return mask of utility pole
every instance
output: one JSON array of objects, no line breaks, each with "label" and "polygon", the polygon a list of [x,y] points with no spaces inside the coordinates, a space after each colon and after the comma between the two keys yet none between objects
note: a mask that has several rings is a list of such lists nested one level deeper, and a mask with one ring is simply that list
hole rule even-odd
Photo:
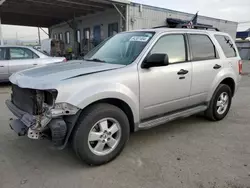
[{"label": "utility pole", "polygon": [[40,30],[38,26],[38,35],[39,45],[41,45],[41,41]]}]

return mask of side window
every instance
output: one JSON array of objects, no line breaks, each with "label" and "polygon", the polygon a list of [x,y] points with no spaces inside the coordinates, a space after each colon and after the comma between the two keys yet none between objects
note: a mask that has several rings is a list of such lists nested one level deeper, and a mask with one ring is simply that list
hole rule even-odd
[{"label": "side window", "polygon": [[169,58],[169,63],[173,63],[182,62],[186,61],[186,51],[185,44],[184,35],[178,34],[180,35],[167,35],[162,37],[157,41],[155,45],[152,49],[150,53],[151,54],[159,53],[162,54],[167,54]]},{"label": "side window", "polygon": [[81,32],[82,31],[78,30],[76,32],[76,39],[78,43],[81,43]]},{"label": "side window", "polygon": [[61,32],[59,35],[59,39],[62,40],[63,40],[63,34]]},{"label": "side window", "polygon": [[211,40],[207,35],[191,34],[190,36],[189,34],[190,43],[192,54],[192,60],[194,61],[205,60],[216,59],[217,57],[216,49],[214,44],[213,44]]},{"label": "side window", "polygon": [[30,59],[39,58],[35,53],[28,49],[22,48],[10,48],[10,59],[15,60],[21,59],[19,60],[26,59]]},{"label": "side window", "polygon": [[234,57],[238,56],[237,55],[236,50],[233,44],[233,43],[228,36],[219,35],[215,35],[215,37],[219,43],[222,48],[224,53],[227,58]]},{"label": "side window", "polygon": [[6,48],[0,48],[0,60],[6,60],[7,58],[7,53],[5,52],[7,52]]},{"label": "side window", "polygon": [[69,31],[65,33],[65,42],[66,44],[70,44],[70,32]]}]

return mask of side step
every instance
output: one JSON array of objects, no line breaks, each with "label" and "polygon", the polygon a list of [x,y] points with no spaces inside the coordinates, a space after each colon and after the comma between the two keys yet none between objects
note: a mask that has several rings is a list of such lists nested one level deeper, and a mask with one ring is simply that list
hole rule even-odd
[{"label": "side step", "polygon": [[139,125],[139,129],[147,129],[164,124],[165,123],[172,121],[176,119],[189,117],[189,116],[205,111],[208,107],[205,105],[201,105],[203,106],[199,106],[185,110],[181,111],[171,114],[169,114],[165,116],[151,120],[144,122],[140,124]]}]

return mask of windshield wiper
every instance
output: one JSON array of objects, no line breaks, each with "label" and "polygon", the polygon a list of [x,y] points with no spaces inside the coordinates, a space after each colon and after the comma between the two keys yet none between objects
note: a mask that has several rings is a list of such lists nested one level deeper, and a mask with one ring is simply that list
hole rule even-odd
[{"label": "windshield wiper", "polygon": [[87,61],[100,62],[105,63],[106,61],[98,59],[99,58],[96,58],[92,59],[83,59]]}]

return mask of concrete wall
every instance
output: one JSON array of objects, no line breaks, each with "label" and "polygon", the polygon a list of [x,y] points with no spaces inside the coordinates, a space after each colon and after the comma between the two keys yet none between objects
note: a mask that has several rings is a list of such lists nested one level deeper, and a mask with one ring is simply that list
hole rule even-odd
[{"label": "concrete wall", "polygon": [[[90,28],[90,35],[93,35],[93,27],[97,25],[101,25],[101,31],[102,29],[101,36],[102,34],[102,39],[104,39],[108,37],[108,24],[115,23],[119,23],[117,24],[121,27],[121,20],[120,16],[116,10],[115,9],[111,9],[104,12],[94,14],[79,18],[77,18],[78,22],[77,27],[81,32],[81,41],[83,38],[83,29],[88,28]],[[73,31],[69,26],[67,23],[61,23],[63,24],[56,25],[50,28],[52,36],[53,38],[54,34],[57,34],[62,33],[63,35],[63,39],[65,42],[65,32],[69,31],[70,33],[70,44],[66,44],[66,49],[70,47],[73,47],[73,42],[74,36]],[[121,28],[120,29],[121,32]]]},{"label": "concrete wall", "polygon": [[[149,28],[166,25],[166,19],[169,18],[173,18],[185,20],[191,20],[194,15],[192,14],[166,9],[160,8],[144,5],[140,5],[136,3],[132,3],[129,9],[129,29],[132,30],[136,29]],[[212,25],[217,28],[224,32],[228,33],[234,38],[236,37],[236,33],[238,24],[235,22],[206,17],[202,16],[198,16],[198,23]]]}]

